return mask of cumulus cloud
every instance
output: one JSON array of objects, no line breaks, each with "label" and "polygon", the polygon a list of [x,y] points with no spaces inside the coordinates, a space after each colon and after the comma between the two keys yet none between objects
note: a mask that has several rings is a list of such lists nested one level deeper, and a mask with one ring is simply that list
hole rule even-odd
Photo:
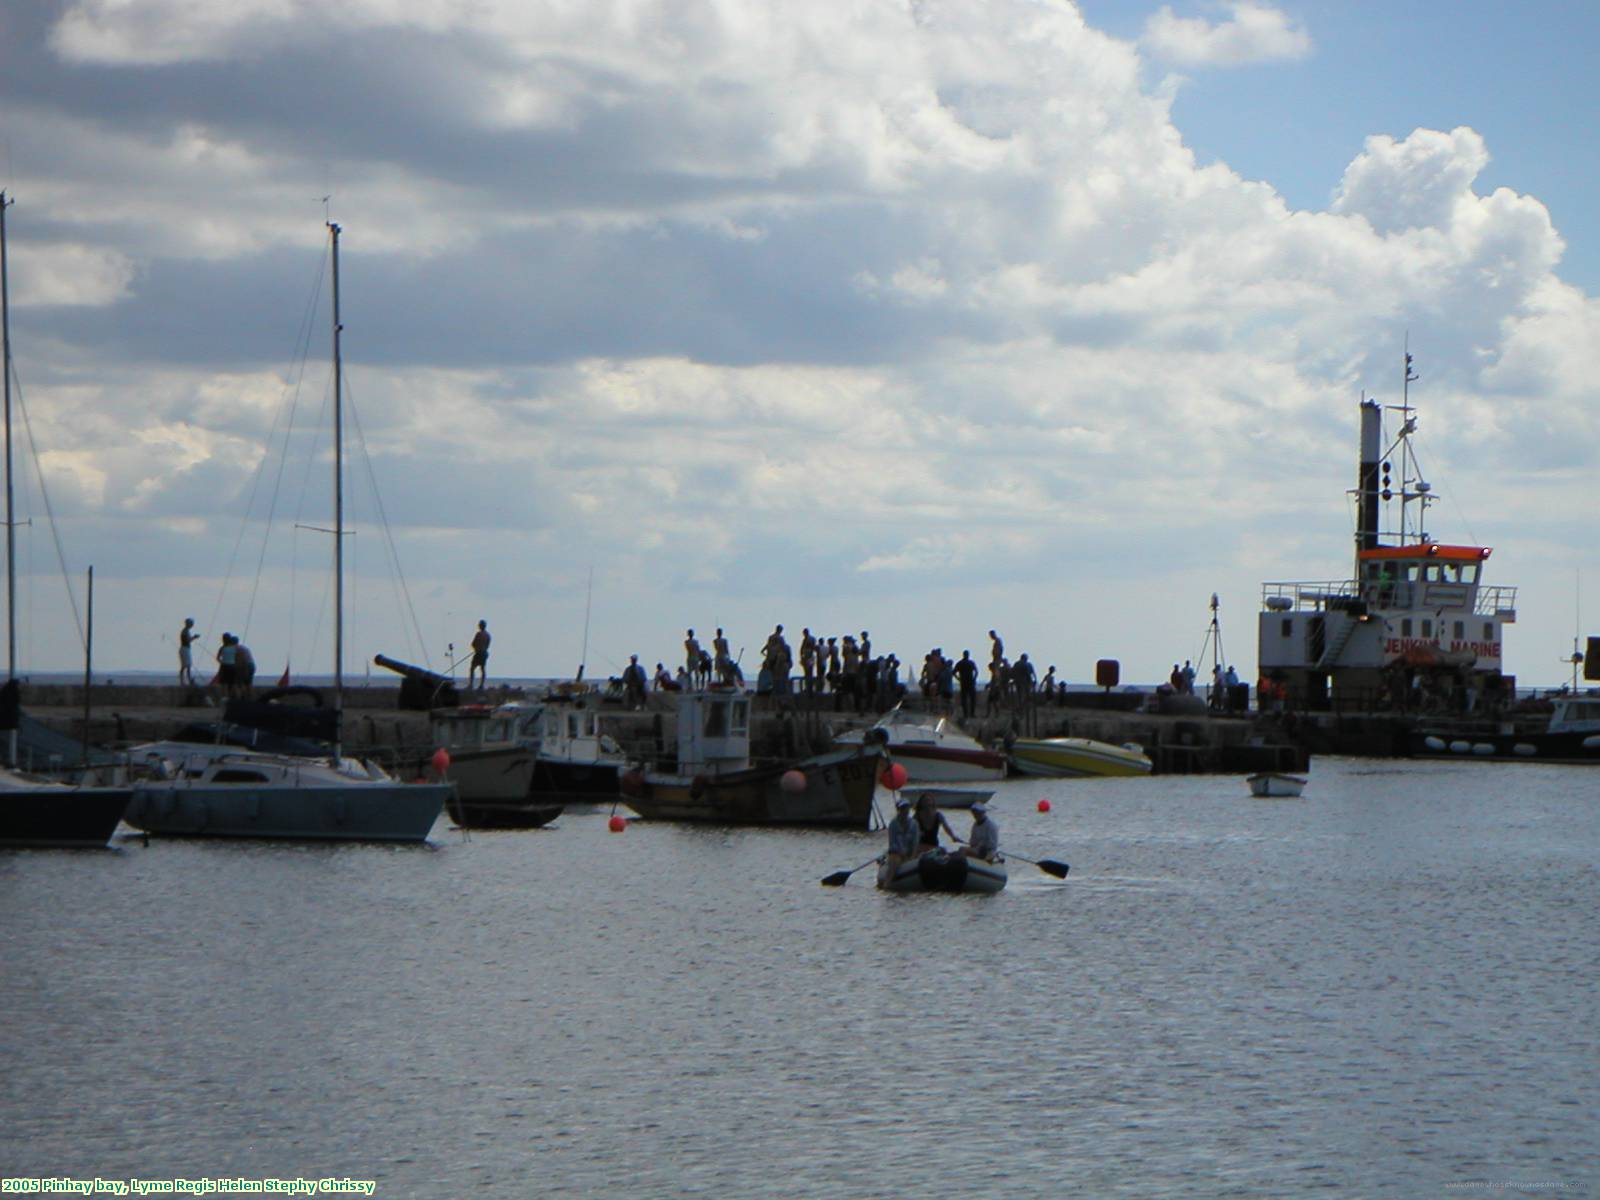
[{"label": "cumulus cloud", "polygon": [[[1508,189],[1477,194],[1489,149],[1473,129],[1370,138],[1326,211],[1293,211],[1270,186],[1194,160],[1161,94],[1140,86],[1140,51],[1188,66],[1303,56],[1310,39],[1273,7],[1239,3],[1219,25],[1159,13],[1138,48],[1098,33],[1066,2],[572,5],[361,0],[311,17],[301,0],[226,5],[78,0],[22,26],[17,69],[0,78],[18,154],[41,177],[12,216],[19,275],[15,332],[38,426],[84,539],[126,580],[128,630],[164,627],[163,596],[143,574],[205,580],[231,558],[241,522],[257,522],[289,405],[304,429],[327,396],[323,202],[343,226],[346,375],[359,424],[353,481],[378,481],[430,631],[503,610],[529,627],[496,638],[527,672],[563,669],[578,651],[547,631],[581,628],[588,570],[595,567],[595,629],[652,658],[687,624],[885,626],[900,657],[996,625],[1045,660],[1071,627],[1096,629],[1097,653],[1063,673],[1085,678],[1101,650],[1125,658],[1125,677],[1159,677],[1172,653],[1151,636],[1233,578],[1246,606],[1262,573],[1343,571],[1356,403],[1363,389],[1392,390],[1406,336],[1419,358],[1439,477],[1521,474],[1520,497],[1483,494],[1502,513],[1564,484],[1549,456],[1550,431],[1565,429],[1559,472],[1593,471],[1596,303],[1555,277],[1563,245],[1542,204]],[[317,470],[282,471],[278,511],[317,513],[326,505],[326,433],[303,448]],[[363,638],[392,653],[406,631],[369,613]],[[293,637],[285,614],[270,616],[273,640]]]},{"label": "cumulus cloud", "polygon": [[1294,24],[1286,14],[1270,5],[1237,0],[1225,6],[1232,15],[1225,21],[1213,23],[1201,18],[1180,18],[1166,5],[1147,20],[1139,43],[1155,57],[1182,67],[1224,67],[1303,58],[1313,50],[1310,35]]}]

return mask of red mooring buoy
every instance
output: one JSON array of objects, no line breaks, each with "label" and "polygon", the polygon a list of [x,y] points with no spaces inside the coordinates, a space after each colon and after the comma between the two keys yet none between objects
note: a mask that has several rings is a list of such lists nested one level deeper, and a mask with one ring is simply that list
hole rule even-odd
[{"label": "red mooring buoy", "polygon": [[1042,813],[1047,813],[1051,811],[1051,802],[1046,798],[1040,798],[1037,804],[1037,810]]},{"label": "red mooring buoy", "polygon": [[615,814],[610,817],[608,824],[609,831],[616,833],[620,833],[626,830],[627,823],[624,817],[619,814]]}]

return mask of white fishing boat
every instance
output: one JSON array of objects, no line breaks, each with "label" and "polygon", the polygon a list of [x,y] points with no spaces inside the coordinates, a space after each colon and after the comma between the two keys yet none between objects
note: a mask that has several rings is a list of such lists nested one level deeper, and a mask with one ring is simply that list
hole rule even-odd
[{"label": "white fishing boat", "polygon": [[1008,750],[1012,772],[1038,777],[1140,776],[1150,774],[1153,765],[1141,746],[1133,743],[1116,745],[1085,738],[1052,737],[1008,739]]},{"label": "white fishing boat", "polygon": [[1253,796],[1267,798],[1293,798],[1301,795],[1308,781],[1302,777],[1272,772],[1261,772],[1247,777],[1247,783]]},{"label": "white fishing boat", "polygon": [[892,758],[906,769],[911,784],[995,781],[1005,778],[1006,760],[1004,755],[983,746],[947,718],[906,712],[898,705],[869,728],[840,733],[834,740],[836,745],[851,746],[876,741],[884,746]]},{"label": "white fishing boat", "polygon": [[136,748],[137,761],[151,766],[151,777],[135,785],[125,820],[150,834],[184,836],[421,842],[425,840],[453,789],[448,783],[400,782],[373,765],[345,758],[342,752],[343,678],[343,468],[338,239],[340,228],[329,222],[331,255],[334,410],[334,736],[331,755],[325,759],[288,757],[219,746],[209,747],[186,743],[155,743]]},{"label": "white fishing boat", "polygon": [[993,894],[1005,888],[1008,878],[1003,858],[990,861],[940,849],[900,862],[891,872],[886,860],[879,863],[878,885],[881,889],[896,892],[931,892]]},{"label": "white fishing boat", "polygon": [[446,805],[452,819],[463,828],[536,828],[547,824],[561,814],[564,805],[534,795],[535,766],[539,750],[539,725],[543,710],[538,704],[508,703],[499,705],[466,705],[432,711],[431,718],[434,745],[448,757],[443,771],[456,792]]},{"label": "white fishing boat", "polygon": [[614,801],[620,793],[620,780],[628,765],[627,757],[619,744],[599,728],[598,691],[585,685],[569,683],[554,687],[543,701],[532,790],[535,795],[551,802],[574,803]]}]

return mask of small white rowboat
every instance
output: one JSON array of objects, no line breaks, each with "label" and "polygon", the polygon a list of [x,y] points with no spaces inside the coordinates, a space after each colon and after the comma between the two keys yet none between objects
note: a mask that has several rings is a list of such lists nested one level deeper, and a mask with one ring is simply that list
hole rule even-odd
[{"label": "small white rowboat", "polygon": [[1280,798],[1299,797],[1308,781],[1304,778],[1280,773],[1265,772],[1249,776],[1247,782],[1253,795],[1259,797]]}]

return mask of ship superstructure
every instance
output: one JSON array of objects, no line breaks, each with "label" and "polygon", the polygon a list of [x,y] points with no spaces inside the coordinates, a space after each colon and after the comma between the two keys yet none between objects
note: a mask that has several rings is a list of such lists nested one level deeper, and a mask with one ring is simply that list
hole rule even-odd
[{"label": "ship superstructure", "polygon": [[[1405,709],[1428,708],[1468,712],[1514,694],[1514,680],[1502,674],[1504,628],[1516,620],[1516,589],[1483,581],[1490,547],[1437,543],[1427,530],[1427,512],[1434,497],[1418,466],[1411,442],[1418,420],[1409,402],[1409,384],[1415,380],[1411,355],[1406,354],[1403,401],[1386,409],[1373,399],[1362,399],[1354,578],[1340,581],[1264,583],[1258,642],[1259,674],[1279,685],[1295,708]],[[1399,420],[1392,442],[1385,439],[1385,411]]]}]

